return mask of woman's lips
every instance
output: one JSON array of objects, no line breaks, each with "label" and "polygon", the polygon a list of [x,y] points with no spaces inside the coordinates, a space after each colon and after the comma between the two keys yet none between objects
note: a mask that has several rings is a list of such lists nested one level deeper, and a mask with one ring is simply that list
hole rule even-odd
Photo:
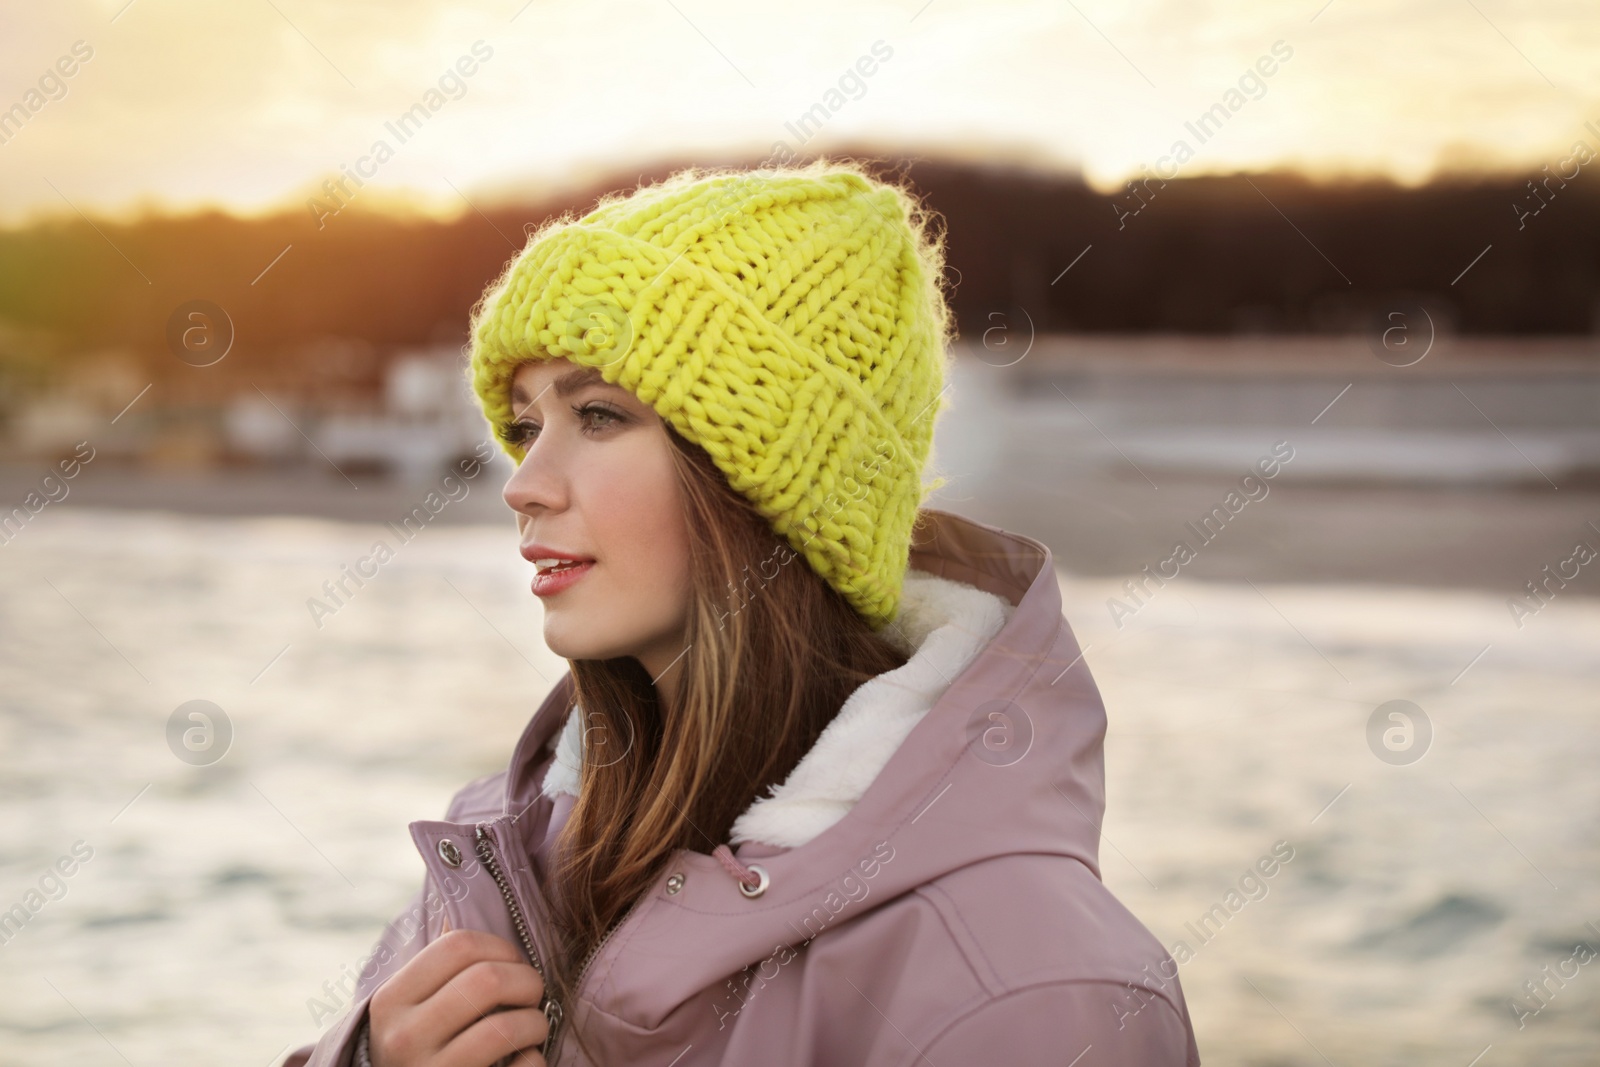
[{"label": "woman's lips", "polygon": [[564,566],[542,573],[536,573],[531,582],[531,590],[533,594],[542,598],[554,595],[565,590],[578,581],[592,569],[594,561],[590,560],[568,566]]}]

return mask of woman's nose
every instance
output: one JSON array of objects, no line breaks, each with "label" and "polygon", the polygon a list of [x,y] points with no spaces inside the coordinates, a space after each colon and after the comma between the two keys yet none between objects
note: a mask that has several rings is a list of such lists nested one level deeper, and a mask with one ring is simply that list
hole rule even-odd
[{"label": "woman's nose", "polygon": [[504,486],[502,496],[508,506],[517,514],[530,514],[539,510],[561,510],[567,505],[567,484],[561,451],[549,437],[542,437],[529,446],[522,460]]}]

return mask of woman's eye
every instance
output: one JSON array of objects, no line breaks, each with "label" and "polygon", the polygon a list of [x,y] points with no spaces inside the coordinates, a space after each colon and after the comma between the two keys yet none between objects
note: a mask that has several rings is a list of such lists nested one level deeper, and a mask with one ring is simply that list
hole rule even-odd
[{"label": "woman's eye", "polygon": [[[572,409],[582,432],[592,435],[610,427],[628,421],[626,416],[604,405],[594,403]],[[526,420],[504,425],[501,433],[502,439],[513,447],[524,448],[539,436],[542,428],[537,424]]]},{"label": "woman's eye", "polygon": [[580,408],[574,409],[579,418],[586,424],[586,428],[602,429],[625,420],[619,413],[605,406],[598,404],[591,404]]},{"label": "woman's eye", "polygon": [[502,437],[505,442],[516,447],[520,447],[530,442],[537,431],[538,427],[533,424],[525,422],[507,424],[502,431]]}]

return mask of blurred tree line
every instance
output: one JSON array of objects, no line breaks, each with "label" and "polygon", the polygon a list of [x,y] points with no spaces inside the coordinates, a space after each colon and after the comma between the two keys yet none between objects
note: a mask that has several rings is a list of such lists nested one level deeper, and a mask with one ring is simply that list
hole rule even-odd
[{"label": "blurred tree line", "polygon": [[[1446,329],[1480,334],[1591,333],[1600,328],[1600,202],[1593,177],[1555,178],[1549,170],[1512,177],[1463,178],[1412,189],[1381,180],[1322,185],[1290,173],[1143,180],[1104,196],[1072,176],[918,159],[874,163],[879,173],[908,182],[944,220],[954,308],[962,334],[974,337],[1002,316],[1014,327],[1024,315],[1038,331],[1142,331],[1202,333],[1351,332],[1365,328],[1380,310],[1402,299],[1425,304]],[[191,300],[208,299],[227,310],[237,337],[232,358],[217,366],[221,378],[339,374],[356,390],[374,386],[385,350],[422,344],[464,343],[468,310],[536,223],[570,206],[582,208],[604,191],[667,175],[677,164],[665,163],[548,202],[475,208],[448,222],[367,211],[357,202],[318,226],[308,210],[246,220],[217,212],[116,223],[73,216],[0,233],[0,355],[11,379],[48,376],[74,354],[107,347],[129,351],[161,378],[180,366],[167,351],[167,324],[175,309]],[[377,356],[330,369],[318,341],[353,338]]]}]

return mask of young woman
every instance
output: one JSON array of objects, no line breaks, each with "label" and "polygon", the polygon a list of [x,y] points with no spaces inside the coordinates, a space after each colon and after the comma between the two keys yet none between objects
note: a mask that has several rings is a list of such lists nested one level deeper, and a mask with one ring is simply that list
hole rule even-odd
[{"label": "young woman", "polygon": [[544,226],[487,292],[473,314],[471,380],[499,440],[519,465],[504,489],[544,612],[544,639],[571,667],[534,714],[505,771],[465,786],[442,820],[410,824],[429,874],[363,967],[348,1016],[288,1064],[459,1067],[524,1065],[1199,1064],[1175,962],[1100,882],[1097,849],[1103,807],[1103,705],[1063,614],[1049,551],[1036,541],[920,504],[943,479],[922,480],[944,387],[950,318],[940,287],[944,250],[912,196],[848,163],[688,172]]}]

